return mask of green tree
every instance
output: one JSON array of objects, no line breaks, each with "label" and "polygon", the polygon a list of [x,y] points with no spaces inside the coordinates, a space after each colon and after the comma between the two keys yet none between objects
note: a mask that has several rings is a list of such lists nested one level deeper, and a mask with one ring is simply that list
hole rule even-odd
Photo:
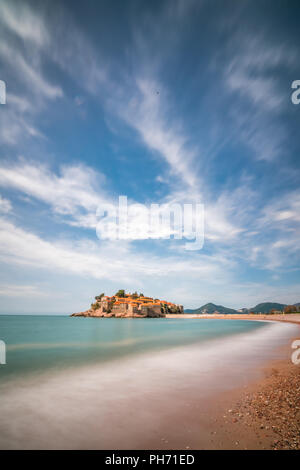
[{"label": "green tree", "polygon": [[125,290],[122,289],[118,291],[115,295],[115,296],[120,297],[125,297]]},{"label": "green tree", "polygon": [[102,293],[100,295],[96,296],[95,295],[95,300],[98,300],[96,301],[101,300],[101,298],[106,294]]}]

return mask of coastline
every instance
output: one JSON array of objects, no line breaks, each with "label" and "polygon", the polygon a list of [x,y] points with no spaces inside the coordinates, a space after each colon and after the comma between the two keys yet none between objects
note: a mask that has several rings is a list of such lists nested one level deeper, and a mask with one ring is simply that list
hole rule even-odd
[{"label": "coastline", "polygon": [[292,323],[296,324],[300,324],[300,316],[299,312],[294,314],[284,314],[280,315],[264,314],[209,314],[206,315],[202,314],[166,314],[165,318],[180,319],[213,319],[238,320],[273,321]]},{"label": "coastline", "polygon": [[[227,405],[224,409],[224,414],[220,418],[218,422],[224,433],[236,434],[237,438],[232,448],[280,450],[300,450],[300,399],[299,394],[300,380],[299,367],[288,361],[281,360],[269,363],[264,369],[264,377],[257,382],[251,383],[243,390],[238,390],[229,397]],[[223,417],[223,425],[221,422]]]},{"label": "coastline", "polygon": [[224,393],[208,407],[208,413],[212,417],[207,421],[206,426],[211,429],[209,439],[203,442],[200,449],[234,450],[300,450],[300,398],[299,394],[300,382],[300,366],[292,363],[290,359],[291,350],[288,345],[281,350],[286,359],[266,362],[261,368],[262,376],[257,380],[253,380],[243,387],[236,388]]},{"label": "coastline", "polygon": [[[136,358],[117,360],[103,366],[91,366],[65,372],[42,376],[1,388],[1,405],[0,448],[10,448],[131,449],[169,449],[260,448],[272,445],[256,435],[254,427],[247,427],[237,416],[227,422],[225,417],[227,409],[234,409],[243,392],[248,392],[256,383],[259,387],[266,375],[266,370],[271,371],[275,361],[284,361],[286,365],[290,357],[289,341],[298,334],[295,325],[285,325],[281,327],[275,323],[270,323],[256,331],[211,341],[205,344],[179,347],[153,354],[145,353]],[[24,434],[24,425],[28,431]]]},{"label": "coastline", "polygon": [[[182,447],[178,441],[173,449],[220,450],[300,450],[300,365],[293,364],[291,360],[291,349],[290,344],[295,340],[300,338],[300,327],[299,335],[290,337],[286,344],[276,348],[281,358],[269,360],[265,359],[259,366],[259,377],[250,379],[244,386],[235,387],[229,390],[214,395],[206,403],[206,409],[199,411],[196,418],[200,428],[208,430],[206,434],[200,434],[196,446],[190,441],[189,445]],[[161,449],[168,449],[168,439],[158,448]],[[300,324],[299,322],[293,321],[288,323]],[[178,421],[185,418],[181,416]],[[231,316],[235,319],[235,315]]]},{"label": "coastline", "polygon": [[[267,363],[262,369],[263,375],[260,379],[252,381],[243,387],[236,388],[211,397],[205,404],[205,410],[199,410],[194,419],[197,420],[198,434],[196,440],[191,438],[186,433],[184,445],[182,445],[182,437],[172,440],[172,449],[213,450],[300,450],[299,426],[299,398],[295,391],[292,397],[287,387],[293,385],[299,389],[299,372],[294,365],[290,364],[286,361],[276,361]],[[170,424],[175,427],[187,422],[186,416],[180,414]],[[165,450],[170,449],[169,438],[168,434],[163,440],[157,449]],[[287,407],[293,411],[293,415],[286,415]],[[157,443],[153,442],[149,449],[157,448]],[[285,405],[288,397],[291,404]],[[274,398],[280,390],[280,397]],[[298,409],[295,413],[295,404]],[[272,404],[270,397],[274,400]]]},{"label": "coastline", "polygon": [[[300,450],[300,365],[293,364],[290,359],[291,349],[287,344],[282,350],[285,360],[267,361],[263,367],[263,377],[258,380],[252,381],[243,388],[237,388],[223,394],[221,400],[216,400],[212,407],[208,408],[212,417],[211,422],[206,425],[215,428],[210,433],[209,442],[204,442],[202,449],[215,449],[224,450],[230,449]],[[208,315],[182,314],[180,318],[192,319],[215,319],[259,321],[269,321],[289,323],[300,325],[300,314],[273,315],[259,314],[242,314],[228,315],[212,314]],[[178,315],[167,315],[166,318],[179,318]],[[291,337],[290,341],[300,338],[300,328],[299,337]]]}]

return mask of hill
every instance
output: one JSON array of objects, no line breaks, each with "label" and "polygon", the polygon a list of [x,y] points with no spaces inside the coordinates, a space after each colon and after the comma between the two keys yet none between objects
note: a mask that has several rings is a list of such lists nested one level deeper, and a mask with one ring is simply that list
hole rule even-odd
[{"label": "hill", "polygon": [[286,304],[275,303],[269,302],[266,302],[258,304],[256,306],[248,310],[255,313],[268,313],[273,309],[282,311],[286,305]]},{"label": "hill", "polygon": [[185,313],[202,314],[211,314],[215,312],[217,312],[221,314],[235,314],[239,313],[236,310],[232,309],[219,305],[217,305],[212,303],[208,303],[204,305],[203,306],[193,310],[189,309],[185,310]]},{"label": "hill", "polygon": [[[263,303],[258,303],[255,307],[247,309],[245,308],[239,310],[239,311],[222,306],[211,303],[207,303],[201,307],[194,309],[185,309],[185,313],[192,314],[205,314],[203,313],[211,314],[216,311],[222,314],[231,314],[246,313],[246,314],[251,312],[256,313],[261,313],[268,314],[272,309],[282,311],[287,304],[283,304],[274,302],[265,302]],[[299,310],[300,303],[296,303],[292,305],[295,305]]]}]

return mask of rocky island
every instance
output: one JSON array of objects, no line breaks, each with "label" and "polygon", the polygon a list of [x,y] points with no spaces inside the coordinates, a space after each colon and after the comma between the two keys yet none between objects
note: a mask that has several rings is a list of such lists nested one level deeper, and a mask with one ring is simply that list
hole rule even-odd
[{"label": "rocky island", "polygon": [[151,297],[145,297],[143,294],[131,293],[126,294],[124,290],[119,290],[114,296],[107,296],[103,293],[100,295],[95,297],[96,302],[91,304],[91,306],[88,310],[81,312],[72,314],[71,316],[78,317],[104,317],[108,318],[112,317],[119,318],[123,317],[130,318],[141,318],[150,317],[154,318],[163,317],[170,313],[177,314],[183,314],[184,310],[182,305],[178,305],[164,300],[155,299]]}]

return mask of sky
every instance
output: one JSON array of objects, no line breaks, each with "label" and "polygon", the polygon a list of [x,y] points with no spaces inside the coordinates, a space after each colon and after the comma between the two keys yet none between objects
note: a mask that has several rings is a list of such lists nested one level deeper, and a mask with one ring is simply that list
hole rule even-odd
[{"label": "sky", "polygon": [[[300,177],[299,153],[300,106],[292,103],[292,81],[300,79],[299,2],[271,1],[192,0],[148,1],[32,1],[0,0],[0,79],[6,83],[6,103],[0,106],[0,313],[71,313],[87,309],[96,294],[103,292],[111,295],[121,288],[168,300],[192,309],[211,302],[233,308],[250,307],[265,301],[288,303],[300,302]],[[116,205],[120,195],[126,195],[130,204],[172,204],[199,203],[204,205],[204,244],[200,250],[185,250],[185,241],[172,238],[149,239],[142,225],[140,238],[116,240],[98,238],[99,207]]]}]

